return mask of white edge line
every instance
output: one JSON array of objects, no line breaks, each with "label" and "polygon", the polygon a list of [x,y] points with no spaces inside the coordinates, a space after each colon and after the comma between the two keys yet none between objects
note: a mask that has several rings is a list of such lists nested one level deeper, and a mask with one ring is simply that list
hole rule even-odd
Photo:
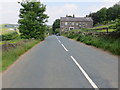
[{"label": "white edge line", "polygon": [[66,51],[68,51],[64,45],[62,44],[61,44],[65,50]]},{"label": "white edge line", "polygon": [[[92,86],[92,87],[97,89],[98,87],[97,86],[88,75],[81,66],[75,59],[73,56],[70,56],[73,60],[75,63],[79,68],[82,72],[86,78]],[[98,88],[98,90],[99,90],[99,89]]]}]

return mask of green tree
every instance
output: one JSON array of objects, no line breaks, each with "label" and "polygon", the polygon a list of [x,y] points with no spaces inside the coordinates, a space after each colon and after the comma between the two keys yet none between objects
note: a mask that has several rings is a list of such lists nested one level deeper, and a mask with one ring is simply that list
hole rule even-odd
[{"label": "green tree", "polygon": [[120,14],[120,5],[116,5],[118,4],[114,5],[113,7],[108,8],[107,13],[107,19],[110,20],[115,20],[117,17],[118,19],[118,17]]},{"label": "green tree", "polygon": [[46,26],[46,32],[45,30],[46,37],[48,35],[52,35],[53,31],[51,26]]},{"label": "green tree", "polygon": [[101,8],[103,9],[100,9],[97,13],[99,19],[99,23],[101,23],[107,20],[107,9],[105,8]]},{"label": "green tree", "polygon": [[117,25],[116,23],[117,29],[117,30],[120,34],[120,15],[119,18],[117,20]]},{"label": "green tree", "polygon": [[36,2],[31,2],[30,0],[28,1],[24,0],[26,1],[24,1],[20,3],[22,7],[20,10],[20,14],[19,16],[20,18],[18,22],[20,26],[19,27],[19,28],[21,35],[22,38],[28,39],[32,38],[39,39],[43,40],[44,38],[44,34],[45,26],[46,28],[45,22],[47,22],[47,18],[48,18],[47,14],[43,13],[46,11],[46,6],[42,4],[41,3],[41,2],[34,0]]},{"label": "green tree", "polygon": [[90,13],[92,14],[88,15],[88,17],[92,17],[92,18],[94,22],[93,23],[94,25],[98,23],[99,23],[99,18],[97,14],[98,13]]},{"label": "green tree", "polygon": [[56,19],[53,24],[52,26],[53,30],[54,35],[56,31],[56,29],[60,28],[60,19]]},{"label": "green tree", "polygon": [[86,16],[90,17],[88,16],[92,17],[92,18],[94,21],[94,25],[97,24],[101,23],[105,24],[109,21],[113,20],[113,21],[118,18],[118,17],[120,14],[120,5],[117,4],[113,6],[107,9],[108,8],[103,8],[97,11],[98,12],[91,13],[88,15]]}]

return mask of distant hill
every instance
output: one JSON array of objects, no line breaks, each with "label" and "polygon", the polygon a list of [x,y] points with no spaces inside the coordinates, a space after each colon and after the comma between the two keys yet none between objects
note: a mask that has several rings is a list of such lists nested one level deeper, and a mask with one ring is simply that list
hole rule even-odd
[{"label": "distant hill", "polygon": [[16,32],[16,29],[18,32],[18,29],[17,29],[19,25],[17,24],[1,24],[0,27],[0,35],[6,34],[14,32]]},{"label": "distant hill", "polygon": [[19,26],[18,24],[5,24],[4,27],[7,28],[15,28]]}]

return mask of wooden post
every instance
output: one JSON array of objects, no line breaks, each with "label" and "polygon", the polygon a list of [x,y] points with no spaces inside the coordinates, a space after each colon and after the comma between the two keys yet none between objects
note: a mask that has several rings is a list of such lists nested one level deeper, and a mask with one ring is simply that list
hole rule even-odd
[{"label": "wooden post", "polygon": [[108,28],[106,29],[107,31],[108,34]]}]

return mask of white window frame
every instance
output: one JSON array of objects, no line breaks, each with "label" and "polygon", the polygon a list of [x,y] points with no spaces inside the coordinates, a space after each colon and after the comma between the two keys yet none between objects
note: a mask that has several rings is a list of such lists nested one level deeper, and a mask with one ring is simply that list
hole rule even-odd
[{"label": "white window frame", "polygon": [[65,22],[65,25],[68,25],[68,22]]},{"label": "white window frame", "polygon": [[76,27],[77,26],[80,24],[76,23]]}]

